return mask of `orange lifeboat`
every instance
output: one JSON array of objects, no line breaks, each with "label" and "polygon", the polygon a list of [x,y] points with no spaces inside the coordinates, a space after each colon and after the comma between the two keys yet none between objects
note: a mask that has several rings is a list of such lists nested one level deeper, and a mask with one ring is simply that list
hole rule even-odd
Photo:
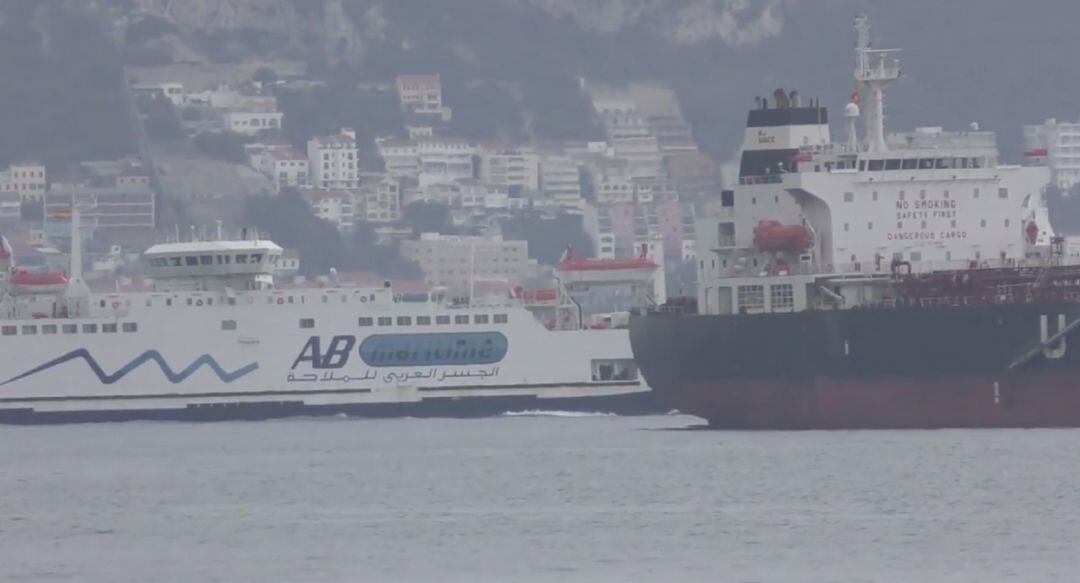
[{"label": "orange lifeboat", "polygon": [[18,294],[51,294],[63,292],[66,288],[68,280],[62,273],[33,273],[25,271],[18,271],[12,275],[10,282],[13,293]]},{"label": "orange lifeboat", "polygon": [[763,220],[754,229],[754,246],[764,251],[803,251],[811,246],[811,238],[809,233],[804,227],[796,225],[784,225],[777,221]]}]

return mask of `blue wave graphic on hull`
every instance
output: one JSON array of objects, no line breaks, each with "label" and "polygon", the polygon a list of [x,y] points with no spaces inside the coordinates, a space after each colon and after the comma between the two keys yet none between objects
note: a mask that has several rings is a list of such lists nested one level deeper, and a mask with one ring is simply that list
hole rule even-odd
[{"label": "blue wave graphic on hull", "polygon": [[148,361],[155,362],[169,381],[173,384],[181,383],[203,366],[209,367],[224,383],[230,383],[250,373],[259,367],[256,361],[232,372],[227,371],[209,354],[202,355],[191,364],[179,372],[173,370],[157,350],[151,349],[146,351],[127,364],[111,374],[105,372],[87,349],[79,348],[1,383],[0,386],[6,385],[75,359],[83,359],[101,382],[107,385],[115,383]]}]

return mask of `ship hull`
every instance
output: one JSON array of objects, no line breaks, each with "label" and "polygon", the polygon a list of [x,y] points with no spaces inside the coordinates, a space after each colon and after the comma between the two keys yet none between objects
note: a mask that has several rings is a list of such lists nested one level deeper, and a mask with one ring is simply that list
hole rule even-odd
[{"label": "ship hull", "polygon": [[857,429],[1043,427],[1080,427],[1080,345],[1070,346],[1072,331],[1054,337],[1080,317],[1080,305],[1063,303],[963,308],[854,310],[784,314],[712,316],[651,314],[633,319],[630,339],[638,363],[650,387],[677,410],[706,419],[711,427],[722,429]]},{"label": "ship hull", "polygon": [[0,424],[33,425],[136,421],[177,421],[192,422],[251,421],[299,417],[317,417],[340,416],[364,419],[411,418],[478,418],[499,416],[509,413],[564,412],[610,414],[624,416],[657,414],[666,410],[661,400],[649,391],[598,396],[542,398],[533,395],[478,397],[453,397],[433,398],[411,403],[349,403],[310,405],[301,400],[281,400],[158,408],[141,408],[137,407],[100,409],[42,410],[14,408],[0,409]]}]

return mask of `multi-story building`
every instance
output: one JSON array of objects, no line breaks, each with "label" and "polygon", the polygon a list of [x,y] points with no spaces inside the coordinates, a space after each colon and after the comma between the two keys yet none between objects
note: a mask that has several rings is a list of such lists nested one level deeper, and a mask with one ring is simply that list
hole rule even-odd
[{"label": "multi-story building", "polygon": [[134,177],[123,179],[112,177],[73,183],[54,183],[44,195],[44,230],[48,237],[70,238],[70,217],[73,200],[78,202],[81,210],[82,224],[85,229],[112,237],[145,236],[153,232],[156,225],[156,197],[148,182]]},{"label": "multi-story building", "polygon": [[380,155],[384,162],[386,172],[394,176],[407,177],[417,177],[420,172],[420,162],[417,143],[411,139],[405,139],[393,137],[387,138],[377,138],[376,143]]},{"label": "multi-story building", "polygon": [[421,187],[437,183],[450,182],[460,179],[474,177],[473,153],[475,149],[466,140],[453,138],[428,137],[417,140],[417,152],[420,166],[419,181]]},{"label": "multi-story building", "polygon": [[504,280],[514,284],[525,278],[529,270],[528,247],[527,241],[504,241],[501,236],[482,237],[447,236],[435,233],[423,233],[419,240],[402,241],[401,252],[404,257],[417,262],[423,271],[426,283],[433,286],[444,286],[456,292],[467,293],[475,281]]},{"label": "multi-story building", "polygon": [[450,121],[451,110],[443,105],[441,82],[439,75],[399,75],[396,81],[396,87],[401,107],[404,111],[415,114],[438,116],[443,122]]},{"label": "multi-story building", "polygon": [[358,220],[376,223],[383,223],[397,221],[402,218],[401,187],[400,181],[392,177],[385,177],[372,184],[365,184],[360,190],[356,198],[356,216]]},{"label": "multi-story building", "polygon": [[315,216],[334,225],[340,230],[345,231],[350,230],[355,226],[356,208],[356,195],[353,191],[342,189],[305,189],[301,191]]},{"label": "multi-story building", "polygon": [[186,104],[186,98],[183,84],[175,82],[159,83],[131,84],[131,93],[136,97],[148,97],[152,99],[157,99],[162,98],[167,99],[176,107],[180,107]]},{"label": "multi-story building", "polygon": [[644,136],[640,137],[612,139],[613,156],[627,161],[627,172],[630,177],[654,177],[663,176],[663,158],[656,138],[652,136]]},{"label": "multi-story building", "polygon": [[512,148],[482,147],[477,151],[480,160],[479,173],[480,180],[489,185],[505,187],[516,190],[540,190],[539,156],[530,148]]},{"label": "multi-story building", "polygon": [[1050,169],[1052,182],[1063,191],[1067,191],[1080,182],[1080,122],[1059,122],[1054,119],[1047,119],[1042,125],[1026,125],[1023,130],[1025,146],[1025,155],[1029,163],[1045,163]]},{"label": "multi-story building", "polygon": [[264,131],[278,131],[281,127],[284,113],[274,110],[246,109],[228,110],[221,114],[226,128],[230,131],[244,135],[252,136]]},{"label": "multi-story building", "polygon": [[252,156],[252,164],[258,170],[273,181],[277,190],[286,187],[298,187],[307,185],[309,180],[309,161],[305,154],[290,147],[269,147],[264,151]]},{"label": "multi-story building", "polygon": [[580,166],[576,161],[568,157],[559,155],[547,155],[542,159],[540,167],[540,189],[551,199],[569,204],[577,204],[582,200]]},{"label": "multi-story building", "polygon": [[309,163],[309,175],[314,186],[321,189],[332,189],[355,188],[359,187],[359,157],[356,134],[353,129],[344,128],[336,135],[315,137],[307,142],[307,155]]},{"label": "multi-story building", "polygon": [[602,177],[600,181],[595,184],[596,198],[597,204],[603,206],[617,204],[628,204],[634,202],[635,192],[635,186],[633,182],[624,176],[616,174],[611,174]]},{"label": "multi-story building", "polygon": [[47,188],[47,178],[45,166],[37,162],[19,162],[11,165],[6,170],[0,171],[0,193],[14,193],[20,201],[40,201]]}]

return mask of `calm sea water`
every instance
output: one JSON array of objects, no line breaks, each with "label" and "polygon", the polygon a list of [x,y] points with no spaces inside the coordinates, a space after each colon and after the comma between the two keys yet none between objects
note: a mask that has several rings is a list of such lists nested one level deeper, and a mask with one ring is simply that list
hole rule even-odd
[{"label": "calm sea water", "polygon": [[139,423],[29,428],[0,427],[0,580],[9,581],[716,581],[751,582],[1073,581],[1080,575],[1080,430],[747,433],[669,430],[695,424],[693,417],[665,416],[648,418],[507,417],[485,420],[294,420],[258,423],[188,424]]}]

